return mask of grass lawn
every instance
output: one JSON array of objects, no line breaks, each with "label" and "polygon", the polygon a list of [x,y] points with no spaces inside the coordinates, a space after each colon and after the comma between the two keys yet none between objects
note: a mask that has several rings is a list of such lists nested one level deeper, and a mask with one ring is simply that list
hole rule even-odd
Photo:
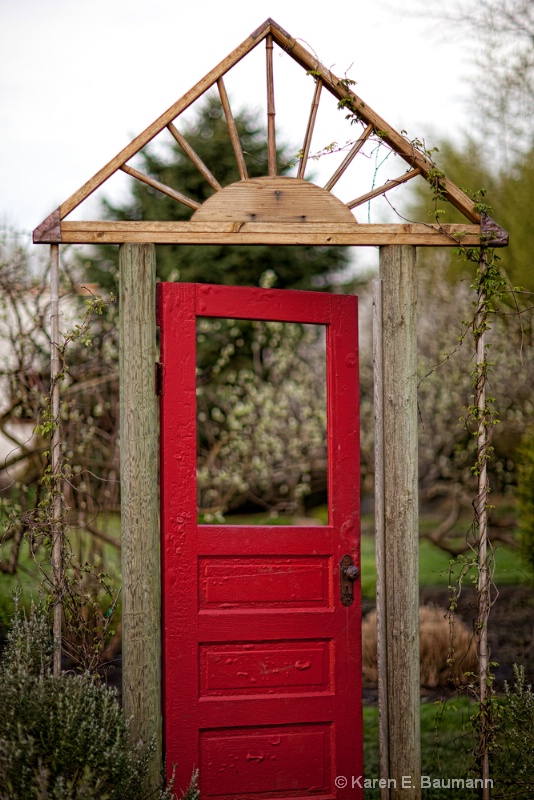
[{"label": "grass lawn", "polygon": [[[29,607],[32,600],[37,601],[42,593],[46,591],[44,576],[50,572],[47,552],[44,546],[38,549],[35,556],[31,554],[28,542],[24,541],[21,547],[18,570],[14,575],[0,573],[0,627],[6,627],[14,610],[13,594],[19,590],[22,607]],[[69,542],[78,563],[83,564],[87,561],[98,569],[110,575],[112,587],[120,587],[120,551],[111,545],[98,542],[85,531],[78,529],[70,529]],[[98,521],[99,527],[118,539],[120,535],[120,520],[117,514],[101,515]],[[9,556],[9,549],[6,548],[5,558]]]},{"label": "grass lawn", "polygon": [[[449,572],[451,556],[426,539],[421,539],[419,543],[419,587],[447,587],[449,583]],[[498,545],[495,549],[495,571],[494,580],[497,586],[502,585],[518,585],[523,584],[529,580],[525,567],[518,552],[508,546]],[[376,581],[375,540],[373,535],[362,535],[361,544],[361,570],[362,594],[369,599],[375,598]],[[455,567],[453,574],[457,574],[459,568]],[[473,577],[476,572],[472,571]],[[466,583],[470,580],[468,576]]]},{"label": "grass lawn", "polygon": [[[13,591],[19,587],[25,599],[38,595],[41,579],[38,568],[25,543],[22,548],[19,572],[15,575],[0,574],[0,625],[4,625],[13,608]],[[450,559],[449,555],[435,546],[429,540],[421,539],[419,550],[419,581],[421,587],[447,587],[449,580],[448,574]],[[517,552],[507,546],[497,546],[495,553],[495,582],[497,586],[505,584],[524,584],[528,578],[522,562]],[[361,540],[361,584],[363,596],[370,600],[374,599],[376,589],[375,536],[364,534]],[[293,519],[286,517],[274,518],[267,513],[250,516],[233,516],[226,519],[234,524],[291,524]],[[103,551],[105,563],[104,569],[118,579],[120,565],[120,551],[106,544]],[[88,551],[87,540],[80,531],[72,531],[71,536],[72,545],[83,559],[91,561],[91,556]],[[120,534],[120,521],[118,515],[108,515],[107,520],[102,517],[98,521],[99,527],[118,538]],[[313,511],[315,517],[324,523],[328,520],[325,507]],[[372,516],[366,516],[362,521],[364,530],[372,530],[373,521]],[[423,516],[420,523],[422,529],[429,523]],[[46,554],[42,551],[38,558],[44,561]]]},{"label": "grass lawn", "polygon": [[[469,770],[473,765],[470,753],[474,744],[468,723],[469,714],[473,707],[465,698],[456,698],[441,706],[425,702],[421,707],[421,733],[422,775],[427,776],[431,781],[467,778]],[[364,711],[364,774],[366,778],[379,778],[378,728],[378,710],[376,706],[365,706]],[[458,800],[475,800],[478,796],[477,790],[465,788],[456,789],[446,788],[423,788],[422,797],[431,800],[446,798]],[[365,800],[379,800],[380,792],[379,788],[365,788]],[[397,788],[401,787],[398,781]]]},{"label": "grass lawn", "polygon": [[14,607],[14,592],[20,592],[22,606],[28,606],[32,599],[38,600],[42,580],[42,576],[38,564],[44,553],[36,560],[31,556],[27,543],[23,543],[19,556],[19,565],[17,571],[14,575],[0,573],[0,627],[6,627],[9,623]]}]

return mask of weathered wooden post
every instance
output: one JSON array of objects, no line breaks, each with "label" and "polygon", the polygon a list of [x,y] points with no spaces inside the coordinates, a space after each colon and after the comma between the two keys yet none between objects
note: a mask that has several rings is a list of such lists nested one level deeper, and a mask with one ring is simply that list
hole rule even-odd
[{"label": "weathered wooden post", "polygon": [[155,389],[156,336],[155,325],[155,245],[126,243],[120,246],[120,400],[121,514],[123,602],[123,702],[126,717],[131,718],[133,741],[146,744],[156,737],[156,751],[147,781],[147,788],[153,789],[161,778],[161,676],[160,623],[160,560],[158,490],[158,413]]},{"label": "weathered wooden post", "polygon": [[416,314],[417,291],[415,246],[381,246],[380,253],[380,280],[376,282],[374,301],[374,358],[375,364],[376,498],[378,656],[381,777],[389,780],[389,787],[382,790],[382,800],[420,797],[420,733],[419,712],[420,694],[418,622],[418,528],[417,365]]}]

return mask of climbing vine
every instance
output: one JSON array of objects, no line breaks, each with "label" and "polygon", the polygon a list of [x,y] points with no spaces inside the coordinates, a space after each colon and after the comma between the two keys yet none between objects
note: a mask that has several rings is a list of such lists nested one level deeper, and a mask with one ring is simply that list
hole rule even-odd
[{"label": "climbing vine", "polygon": [[[470,676],[469,688],[478,708],[472,719],[478,738],[475,754],[484,787],[484,798],[489,797],[489,757],[496,733],[498,707],[494,686],[494,677],[488,643],[488,627],[491,609],[496,597],[493,579],[495,562],[492,544],[488,529],[489,493],[488,462],[493,455],[492,433],[499,420],[494,398],[488,392],[489,379],[494,365],[489,357],[488,334],[505,298],[513,291],[502,271],[499,258],[493,246],[494,233],[485,233],[484,223],[491,210],[485,200],[485,190],[481,189],[470,195],[473,202],[473,211],[481,216],[482,239],[480,247],[467,247],[462,244],[463,233],[451,234],[441,222],[446,212],[442,205],[448,201],[444,174],[434,160],[438,148],[429,148],[421,138],[409,140],[414,153],[414,163],[422,156],[427,164],[426,179],[431,191],[431,208],[428,212],[433,226],[437,225],[441,233],[453,238],[456,245],[455,254],[475,268],[475,277],[470,286],[475,296],[473,318],[464,322],[464,329],[454,348],[454,352],[470,338],[475,356],[471,377],[471,394],[462,422],[466,430],[475,440],[475,456],[470,470],[478,486],[473,500],[473,521],[467,533],[467,551],[451,563],[451,573],[455,571],[456,579],[450,581],[451,661],[453,657],[454,626],[453,621],[462,584],[469,575],[473,578],[477,591],[477,605],[474,628],[479,672]],[[350,96],[339,100],[338,109],[345,112],[351,124],[364,121]],[[317,152],[314,157],[318,158],[339,150],[335,142]],[[375,129],[372,136],[380,143],[388,144],[384,132]],[[388,200],[390,206],[405,222],[413,222],[402,217]],[[346,78],[340,83],[346,88],[351,88]],[[375,176],[381,163],[376,156]],[[345,147],[352,147],[356,142],[349,142]],[[450,358],[450,354],[444,357],[442,364]]]},{"label": "climbing vine", "polygon": [[[114,300],[90,295],[78,320],[79,300],[73,293],[74,284],[67,275],[63,284],[62,316],[68,328],[57,343],[58,371],[45,389],[46,377],[36,385],[39,389],[38,403],[34,409],[34,384],[47,358],[46,347],[49,332],[44,321],[44,312],[32,315],[29,308],[21,333],[27,343],[23,358],[11,368],[16,371],[18,395],[14,405],[32,421],[38,404],[38,421],[22,448],[22,453],[32,466],[28,478],[31,482],[20,503],[2,498],[2,556],[10,549],[11,557],[0,561],[2,572],[13,574],[19,566],[20,548],[25,541],[42,579],[42,591],[49,609],[61,608],[63,622],[62,651],[72,664],[94,675],[113,652],[118,634],[116,613],[120,597],[116,579],[105,571],[99,549],[84,533],[88,528],[85,509],[97,502],[92,483],[106,484],[106,478],[93,476],[86,452],[98,451],[100,443],[95,440],[93,419],[84,419],[84,406],[91,402],[92,384],[96,381],[103,385],[106,379],[106,368],[102,363],[103,343],[113,329],[108,312]],[[18,461],[11,458],[13,473],[9,472],[13,487],[25,488],[26,472],[15,472]],[[97,342],[94,359],[99,362],[97,376],[92,376],[87,357]],[[51,459],[51,441],[60,432],[60,458]],[[60,569],[51,567],[54,542],[60,546]],[[14,298],[13,308],[25,309],[23,294]],[[52,399],[61,386],[61,400],[56,412]],[[106,414],[93,405],[91,411],[94,416]],[[67,530],[80,532],[80,536],[67,537]],[[39,294],[39,307],[48,308]],[[26,379],[32,389],[24,393]],[[31,298],[33,290],[23,289]],[[96,529],[95,534],[107,536]]]}]

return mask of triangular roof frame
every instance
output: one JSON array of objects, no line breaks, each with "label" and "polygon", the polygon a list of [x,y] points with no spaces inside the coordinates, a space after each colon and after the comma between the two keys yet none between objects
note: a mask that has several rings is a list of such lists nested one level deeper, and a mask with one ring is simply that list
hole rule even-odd
[{"label": "triangular roof frame", "polygon": [[[474,202],[446,176],[436,176],[435,164],[352,91],[349,82],[339,79],[300,43],[275,22],[270,17],[190,90],[178,100],[61,205],[34,230],[34,243],[115,243],[130,242],[226,244],[248,243],[373,245],[396,244],[435,245],[503,246],[508,243],[508,234],[487,215],[478,213]],[[259,181],[274,180],[272,195],[281,195],[280,188],[294,187],[311,200],[307,207],[321,207],[320,217],[305,215],[288,217],[277,211],[256,219],[256,214],[232,217],[232,198],[226,186],[219,198],[214,217],[210,215],[207,205],[214,198],[209,198],[198,215],[188,222],[108,221],[85,222],[69,221],[65,218],[118,170],[122,170],[145,182],[149,180],[126,163],[167,127],[187,153],[188,145],[173,124],[177,117],[214,85],[218,86],[238,164],[243,188],[254,192],[259,180],[247,182],[246,170],[223,83],[223,76],[263,40],[267,41],[268,107],[272,101],[273,114],[268,116],[269,176]],[[399,178],[346,205],[330,194],[334,176],[323,190],[315,186],[313,195],[302,193],[304,174],[320,91],[322,86],[343,103],[367,126],[355,148],[354,156],[370,133],[375,132],[409,165],[409,171]],[[273,41],[316,78],[317,87],[305,139],[304,154],[300,164],[298,179],[276,178],[276,153],[274,135],[274,97],[272,85],[272,45]],[[380,224],[359,224],[344,212],[416,176],[439,184],[440,196],[447,200],[465,216],[467,224],[447,225],[422,223]],[[153,186],[194,208],[200,205],[173,190],[152,181]],[[222,188],[197,156],[197,165],[217,191]],[[233,191],[233,197],[240,197],[241,208],[255,196]],[[226,214],[220,213],[226,202],[231,202]],[[325,203],[326,193],[332,198]]]}]

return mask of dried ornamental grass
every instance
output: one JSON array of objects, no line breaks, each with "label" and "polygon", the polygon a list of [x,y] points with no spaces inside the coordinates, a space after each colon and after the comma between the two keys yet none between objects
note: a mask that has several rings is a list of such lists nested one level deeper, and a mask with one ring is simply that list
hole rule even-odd
[{"label": "dried ornamental grass", "polygon": [[[420,671],[420,685],[429,688],[445,687],[451,685],[458,686],[468,681],[466,674],[476,669],[476,656],[472,641],[472,635],[466,625],[458,619],[454,620],[451,639],[451,629],[446,612],[440,608],[428,605],[419,607]],[[362,672],[364,684],[376,685],[378,680],[377,659],[376,611],[372,611],[362,620]]]}]

